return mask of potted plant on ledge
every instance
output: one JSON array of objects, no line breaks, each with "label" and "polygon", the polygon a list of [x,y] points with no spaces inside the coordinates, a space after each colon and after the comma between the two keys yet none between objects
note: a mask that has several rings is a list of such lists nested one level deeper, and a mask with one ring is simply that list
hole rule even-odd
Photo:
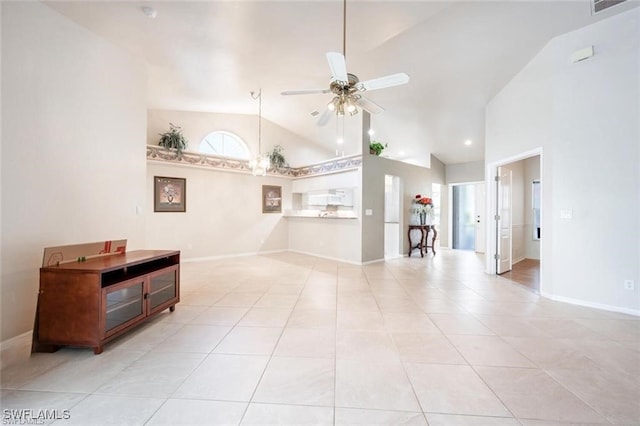
[{"label": "potted plant on ledge", "polygon": [[270,161],[271,166],[277,169],[282,168],[288,167],[288,164],[283,154],[284,148],[280,145],[275,145],[272,150],[267,153],[267,155]]},{"label": "potted plant on ledge", "polygon": [[176,126],[172,123],[169,123],[170,127],[170,130],[164,133],[160,134],[161,137],[158,145],[168,149],[175,149],[179,155],[187,148],[188,142],[182,134],[182,130],[180,126]]},{"label": "potted plant on ledge", "polygon": [[370,144],[370,154],[378,156],[380,156],[384,149],[388,147],[388,144],[385,143],[384,145],[381,143],[377,141],[371,141]]}]

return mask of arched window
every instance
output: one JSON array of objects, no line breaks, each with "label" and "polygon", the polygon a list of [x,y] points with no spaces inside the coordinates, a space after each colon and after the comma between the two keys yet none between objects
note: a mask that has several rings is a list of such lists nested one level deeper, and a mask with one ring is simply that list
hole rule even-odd
[{"label": "arched window", "polygon": [[248,160],[250,157],[250,153],[246,144],[237,136],[231,133],[222,131],[214,131],[201,140],[199,147],[199,152],[204,154],[219,155],[239,159]]}]

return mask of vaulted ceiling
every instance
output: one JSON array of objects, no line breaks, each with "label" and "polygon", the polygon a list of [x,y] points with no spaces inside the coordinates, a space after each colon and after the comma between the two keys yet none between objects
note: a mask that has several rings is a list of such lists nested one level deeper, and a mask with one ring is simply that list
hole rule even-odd
[{"label": "vaulted ceiling", "polygon": [[[348,71],[365,80],[399,72],[410,74],[409,84],[365,93],[367,97],[383,107],[386,111],[371,117],[376,139],[389,143],[389,157],[427,166],[431,153],[447,164],[482,160],[484,156],[484,109],[487,103],[554,37],[638,5],[638,1],[631,1],[593,16],[589,0],[551,1],[370,1],[348,0],[346,19],[346,55]],[[252,114],[257,112],[256,103],[248,93],[263,88],[263,116],[303,138],[331,149],[335,148],[337,123],[335,116],[323,127],[318,122],[332,94],[281,96],[281,91],[328,88],[331,77],[325,54],[330,51],[343,52],[343,1],[162,1],[142,3],[133,1],[46,2],[49,6],[93,32],[128,50],[148,64],[148,108]],[[144,5],[153,7],[158,14],[151,20],[140,9]],[[345,118],[350,124],[359,122],[358,116]],[[345,150],[356,149],[357,144],[350,140]],[[313,118],[312,111],[321,113]]]}]

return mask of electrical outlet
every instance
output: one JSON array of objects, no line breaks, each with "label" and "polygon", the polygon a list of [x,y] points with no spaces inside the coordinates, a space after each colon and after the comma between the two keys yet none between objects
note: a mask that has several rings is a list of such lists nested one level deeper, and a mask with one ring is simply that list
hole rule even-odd
[{"label": "electrical outlet", "polygon": [[635,289],[635,285],[634,280],[624,280],[624,288],[627,290],[633,290]]}]

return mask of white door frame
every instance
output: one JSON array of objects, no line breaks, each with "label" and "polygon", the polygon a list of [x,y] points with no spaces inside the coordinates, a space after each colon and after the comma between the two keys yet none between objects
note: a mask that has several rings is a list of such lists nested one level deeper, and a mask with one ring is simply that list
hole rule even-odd
[{"label": "white door frame", "polygon": [[[502,166],[535,156],[540,156],[540,169],[541,195],[544,188],[543,170],[543,149],[541,147],[528,151],[487,164],[485,170],[486,192],[487,199],[486,206],[486,235],[485,268],[486,273],[496,275],[496,262],[494,256],[496,253],[496,228],[497,224],[494,218],[498,214],[497,209],[497,187],[495,184],[495,178],[498,167]],[[544,229],[543,218],[541,214],[541,228]],[[543,252],[541,249],[541,271],[542,269]],[[543,207],[542,202],[543,197],[541,196],[541,212]]]}]

